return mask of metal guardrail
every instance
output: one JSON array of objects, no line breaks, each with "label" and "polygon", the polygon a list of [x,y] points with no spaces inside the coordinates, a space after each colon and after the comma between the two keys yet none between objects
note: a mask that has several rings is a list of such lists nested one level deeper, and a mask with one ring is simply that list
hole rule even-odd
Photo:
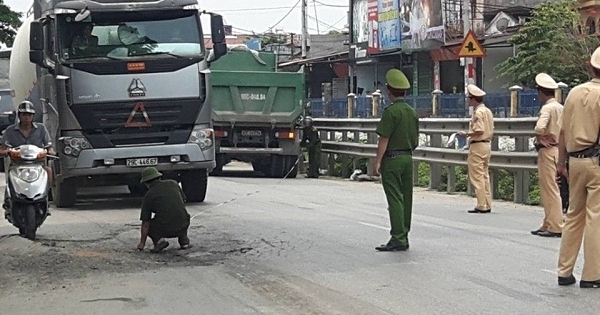
[{"label": "metal guardrail", "polygon": [[[494,120],[494,138],[492,142],[492,148],[490,168],[494,170],[507,170],[515,173],[515,202],[524,203],[527,198],[529,190],[529,171],[537,171],[537,153],[529,150],[529,139],[534,137],[534,128],[537,118],[533,117],[525,118],[498,118]],[[380,118],[363,119],[359,118],[336,119],[328,118],[316,118],[313,123],[321,133],[322,145],[321,153],[361,158],[369,158],[368,173],[372,176],[372,167],[377,148],[377,137],[375,130]],[[413,157],[416,162],[425,162],[431,164],[431,173],[430,188],[439,188],[441,172],[441,166],[467,166],[467,151],[447,148],[442,141],[442,135],[449,135],[460,130],[468,130],[469,118],[421,118],[420,123],[420,133],[429,136],[429,146],[420,146],[415,150]],[[515,139],[515,150],[510,152],[498,150],[499,137],[509,137]],[[358,140],[362,134],[367,143],[362,143]],[[448,183],[449,190],[453,190],[452,183]],[[494,189],[497,193],[497,184]],[[352,138],[347,136],[353,134]]]}]

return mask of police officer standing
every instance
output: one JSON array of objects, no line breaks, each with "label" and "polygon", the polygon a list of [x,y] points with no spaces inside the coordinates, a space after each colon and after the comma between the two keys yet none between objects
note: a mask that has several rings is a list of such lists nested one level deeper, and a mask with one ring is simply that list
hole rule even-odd
[{"label": "police officer standing", "polygon": [[306,146],[308,151],[309,164],[309,168],[307,174],[307,178],[318,178],[319,176],[320,157],[321,147],[321,141],[319,137],[318,130],[313,126],[311,117],[307,116],[304,120],[303,138],[301,142],[301,146]]},{"label": "police officer standing", "polygon": [[543,204],[545,214],[543,222],[540,228],[531,232],[532,234],[547,237],[560,237],[562,232],[563,222],[560,193],[556,178],[557,173],[556,164],[558,157],[558,143],[560,131],[560,120],[562,115],[563,107],[554,97],[555,90],[559,87],[552,77],[545,73],[541,73],[536,76],[535,81],[537,85],[538,97],[543,104],[540,110],[540,114],[535,127],[536,141],[535,147],[538,152],[538,174],[542,206]]},{"label": "police officer standing", "polygon": [[[558,264],[558,285],[570,285],[576,282],[573,272],[574,266],[585,234],[585,241],[583,249],[584,259],[582,274],[580,284],[580,288],[600,288],[600,169],[598,156],[600,149],[598,143],[600,135],[600,73],[600,47],[593,52],[590,62],[594,76],[592,80],[572,88],[566,99],[563,111],[559,145],[559,152],[558,171],[569,180],[569,207],[563,229]],[[565,165],[568,157],[569,167],[568,173]]]},{"label": "police officer standing", "polygon": [[459,135],[468,136],[469,141],[468,166],[468,177],[475,191],[477,202],[475,209],[468,210],[469,213],[490,213],[492,202],[490,187],[489,166],[491,155],[491,142],[493,135],[493,113],[483,103],[483,98],[486,94],[482,89],[470,83],[467,87],[469,106],[473,107],[473,113],[469,125],[469,132],[460,131]]},{"label": "police officer standing", "polygon": [[376,131],[379,136],[375,167],[375,174],[381,174],[382,184],[387,200],[391,226],[391,239],[385,244],[375,248],[380,251],[406,251],[409,247],[408,234],[410,230],[412,213],[413,193],[413,164],[412,153],[418,145],[419,123],[416,111],[402,99],[410,86],[407,77],[399,69],[391,69],[386,74],[388,96],[393,103],[384,110]]}]

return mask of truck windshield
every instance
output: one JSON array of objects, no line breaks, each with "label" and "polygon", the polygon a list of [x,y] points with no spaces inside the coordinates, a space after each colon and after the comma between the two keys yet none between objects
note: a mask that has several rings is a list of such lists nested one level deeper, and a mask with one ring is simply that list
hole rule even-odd
[{"label": "truck windshield", "polygon": [[171,58],[192,57],[199,58],[203,56],[203,44],[201,40],[199,20],[195,12],[186,11],[168,12],[132,12],[92,13],[91,21],[77,22],[70,16],[61,16],[58,20],[58,29],[61,55],[65,60],[97,58],[122,59],[133,57],[138,59],[142,56],[167,56]]}]

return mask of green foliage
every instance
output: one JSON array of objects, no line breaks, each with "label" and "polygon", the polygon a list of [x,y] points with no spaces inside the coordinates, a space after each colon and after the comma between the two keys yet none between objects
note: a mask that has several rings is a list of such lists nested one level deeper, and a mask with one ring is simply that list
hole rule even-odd
[{"label": "green foliage", "polygon": [[534,77],[541,72],[545,72],[554,77],[556,81],[562,81],[571,86],[576,85],[589,80],[591,75],[586,64],[595,48],[600,47],[600,38],[596,36],[585,36],[587,29],[581,21],[581,17],[574,7],[577,1],[572,0],[545,1],[535,8],[532,18],[528,21],[509,39],[509,43],[516,45],[517,54],[501,63],[496,67],[500,75],[509,77],[512,81],[534,86]]},{"label": "green foliage", "polygon": [[0,0],[0,42],[6,43],[7,47],[12,47],[16,33],[18,29],[22,23],[20,20],[21,14],[13,11],[6,5],[4,4],[4,0]]},{"label": "green foliage", "polygon": [[[498,178],[498,198],[502,200],[510,201],[514,200],[514,174],[504,170],[500,170],[495,173]],[[456,181],[456,192],[467,192],[468,186],[469,185],[467,167],[461,166],[455,167]],[[539,189],[537,175],[537,173],[530,173],[530,187],[527,204],[534,205],[540,205]],[[430,165],[421,161],[418,167],[418,174],[419,176],[417,186],[422,187],[429,187],[430,179]],[[447,191],[447,181],[449,168],[447,166],[443,166],[441,172],[441,182],[438,191]]]}]

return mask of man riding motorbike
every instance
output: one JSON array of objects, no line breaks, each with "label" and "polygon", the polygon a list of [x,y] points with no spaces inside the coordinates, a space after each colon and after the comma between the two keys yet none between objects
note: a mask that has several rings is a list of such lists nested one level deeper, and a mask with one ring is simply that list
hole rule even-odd
[{"label": "man riding motorbike", "polygon": [[[6,128],[4,132],[0,146],[0,156],[7,156],[10,147],[17,147],[21,145],[28,144],[34,145],[48,150],[48,154],[52,155],[56,154],[52,146],[52,142],[49,133],[43,124],[33,122],[35,111],[33,103],[29,101],[23,101],[18,106],[18,122]],[[5,195],[3,207],[5,210],[9,207],[7,198],[7,194],[5,190]],[[52,182],[52,172],[49,167],[45,167],[51,184]]]}]

